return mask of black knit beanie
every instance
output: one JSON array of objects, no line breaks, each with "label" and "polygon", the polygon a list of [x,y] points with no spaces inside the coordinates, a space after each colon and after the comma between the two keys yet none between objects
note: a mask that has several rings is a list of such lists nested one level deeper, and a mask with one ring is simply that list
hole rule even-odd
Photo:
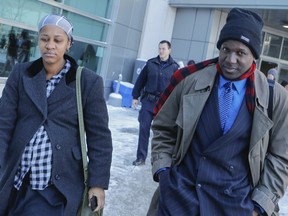
[{"label": "black knit beanie", "polygon": [[284,80],[281,82],[281,84],[284,88],[286,85],[288,85],[288,81]]},{"label": "black knit beanie", "polygon": [[220,33],[219,39],[217,43],[217,48],[219,49],[224,41],[229,40],[236,40],[241,42],[248,46],[256,59],[258,59],[261,51],[260,49],[261,45],[261,33],[263,26],[263,21],[259,15],[251,11],[243,9],[237,8],[233,8],[229,13],[227,17],[226,22]]}]

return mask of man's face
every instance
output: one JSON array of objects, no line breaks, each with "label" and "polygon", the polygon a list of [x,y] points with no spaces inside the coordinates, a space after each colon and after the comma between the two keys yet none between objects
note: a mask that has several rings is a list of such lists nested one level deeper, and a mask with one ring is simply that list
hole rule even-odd
[{"label": "man's face", "polygon": [[254,60],[254,57],[251,51],[246,45],[241,42],[234,40],[228,40],[224,42],[223,42],[220,48],[219,59],[219,64],[222,71],[222,75],[227,79],[229,80],[233,80],[238,78],[248,70],[251,66]]},{"label": "man's face", "polygon": [[169,57],[171,50],[170,48],[169,48],[167,43],[160,43],[159,46],[159,56],[162,61],[166,61]]}]

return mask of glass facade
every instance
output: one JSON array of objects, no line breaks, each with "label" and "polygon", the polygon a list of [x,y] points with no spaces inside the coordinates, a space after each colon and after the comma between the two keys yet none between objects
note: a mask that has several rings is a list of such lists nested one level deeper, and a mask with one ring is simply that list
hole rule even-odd
[{"label": "glass facade", "polygon": [[267,72],[270,68],[276,67],[279,71],[278,81],[280,82],[285,79],[286,81],[288,77],[288,62],[286,63],[284,62],[288,61],[288,38],[283,37],[283,36],[272,34],[268,32],[263,32],[262,56],[264,58],[268,57],[269,61],[262,61],[261,64],[261,68],[263,72]]},{"label": "glass facade", "polygon": [[90,13],[94,15],[102,17],[107,18],[109,19],[111,15],[112,1],[110,0],[87,0],[83,1],[77,0],[60,0],[60,2],[83,11]]},{"label": "glass facade", "polygon": [[272,57],[279,58],[280,52],[282,41],[282,37],[273,34],[267,33],[266,33],[263,44],[263,55],[269,56]]},{"label": "glass facade", "polygon": [[288,60],[288,38],[284,38],[282,49],[281,55],[281,59],[286,60]]},{"label": "glass facade", "polygon": [[[62,14],[73,24],[74,29],[73,33],[74,37],[74,42],[68,54],[72,56],[79,64],[87,67],[99,74],[106,48],[107,34],[110,24],[111,11],[113,0],[87,0],[83,1],[75,0],[59,0],[55,1],[47,0],[0,0],[1,4],[6,6],[0,8],[0,17],[2,21],[0,23],[0,77],[7,77],[13,65],[17,62],[22,62],[34,60],[41,57],[37,47],[37,25],[40,19],[49,13]],[[22,37],[24,33],[25,38]]]}]

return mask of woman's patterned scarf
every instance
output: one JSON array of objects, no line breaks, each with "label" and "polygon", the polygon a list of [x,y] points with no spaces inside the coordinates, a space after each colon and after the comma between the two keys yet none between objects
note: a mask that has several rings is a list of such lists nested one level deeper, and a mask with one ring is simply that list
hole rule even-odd
[{"label": "woman's patterned scarf", "polygon": [[[211,59],[195,64],[187,66],[176,71],[171,78],[168,86],[161,95],[154,109],[154,116],[156,116],[159,111],[162,107],[167,99],[178,83],[180,83],[183,79],[189,75],[206,67],[212,64],[216,64],[216,66],[218,74],[222,73],[220,66],[218,62],[218,56],[217,58]],[[253,114],[255,106],[255,88],[254,83],[255,77],[254,72],[256,68],[256,64],[254,61],[253,63],[248,71],[238,78],[237,80],[241,80],[247,78],[248,78],[246,86],[246,101],[248,109],[249,110],[251,114]]]}]

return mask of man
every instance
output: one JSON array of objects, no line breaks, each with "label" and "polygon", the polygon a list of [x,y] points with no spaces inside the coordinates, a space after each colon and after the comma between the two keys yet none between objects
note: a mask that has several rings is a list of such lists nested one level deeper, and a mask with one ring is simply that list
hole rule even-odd
[{"label": "man", "polygon": [[226,23],[221,31],[217,45],[220,57],[189,66],[176,72],[172,78],[170,84],[164,92],[155,108],[156,115],[152,127],[153,132],[152,149],[153,176],[155,181],[159,181],[159,187],[154,195],[147,215],[216,216],[234,216],[277,215],[279,199],[283,196],[288,182],[288,157],[287,153],[288,129],[288,97],[284,89],[276,82],[274,88],[274,95],[273,118],[269,119],[267,112],[269,101],[269,87],[266,76],[256,69],[255,59],[259,59],[263,21],[258,15],[251,11],[235,8],[229,12]]},{"label": "man", "polygon": [[153,111],[155,104],[163,90],[166,88],[173,73],[177,70],[179,66],[173,59],[170,55],[171,51],[171,44],[168,40],[164,40],[159,42],[159,55],[156,57],[148,60],[146,64],[137,79],[132,92],[133,99],[132,103],[132,107],[135,108],[138,106],[138,99],[141,95],[141,111],[140,109],[138,120],[140,124],[139,130],[139,134],[137,154],[136,160],[132,164],[136,166],[140,165],[144,165],[147,155],[149,140],[151,123],[153,118]]}]

